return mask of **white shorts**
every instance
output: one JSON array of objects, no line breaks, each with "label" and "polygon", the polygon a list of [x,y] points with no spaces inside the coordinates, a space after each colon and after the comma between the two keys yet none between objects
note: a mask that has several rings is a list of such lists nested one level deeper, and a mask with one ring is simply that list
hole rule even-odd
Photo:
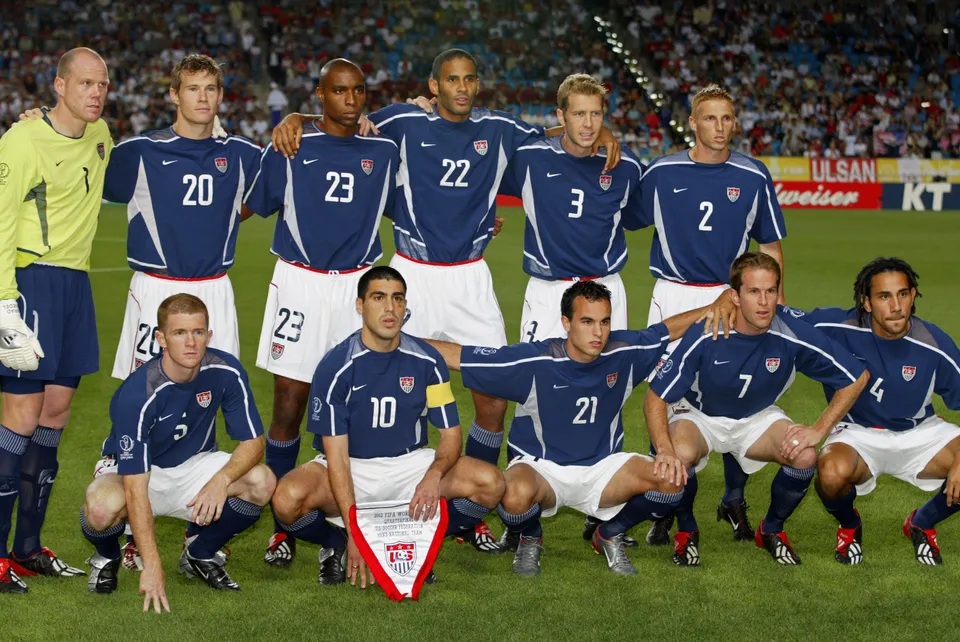
[{"label": "white shorts", "polygon": [[[384,501],[408,501],[413,498],[417,486],[435,460],[435,451],[430,448],[422,448],[400,456],[368,459],[350,458],[350,468],[354,487],[355,503],[360,503]],[[324,455],[320,454],[312,461],[327,468],[327,461]],[[343,527],[343,518],[328,516],[328,521]]]},{"label": "white shorts", "polygon": [[898,478],[926,491],[936,490],[942,485],[943,479],[922,479],[918,476],[932,459],[953,440],[960,436],[960,427],[933,415],[912,429],[900,432],[866,427],[850,423],[840,423],[835,426],[824,445],[835,443],[844,443],[855,449],[867,465],[872,475],[870,479],[857,486],[857,493],[862,496],[875,490],[878,475],[885,474]]},{"label": "white shorts", "polygon": [[751,459],[746,456],[747,451],[770,427],[775,422],[782,419],[790,420],[778,406],[771,406],[751,416],[739,420],[723,417],[711,417],[694,408],[685,399],[671,405],[668,411],[668,424],[682,419],[694,422],[707,444],[709,452],[694,466],[697,473],[707,465],[710,452],[729,453],[735,457],[745,473],[752,474],[763,468],[768,462]]},{"label": "white shorts", "polygon": [[603,492],[614,475],[633,457],[639,457],[652,461],[652,458],[639,454],[622,452],[612,454],[591,466],[561,465],[541,458],[525,455],[514,458],[507,467],[508,470],[516,465],[523,464],[530,466],[545,479],[552,489],[556,497],[556,506],[542,510],[542,517],[552,517],[562,507],[569,507],[603,521],[613,518],[622,508],[624,504],[601,508],[600,501]]},{"label": "white shorts", "polygon": [[121,334],[112,374],[115,378],[124,379],[146,361],[160,354],[161,350],[155,339],[157,327],[157,311],[163,300],[172,295],[180,293],[192,294],[201,299],[208,308],[210,329],[214,331],[209,346],[239,356],[239,335],[234,293],[229,276],[225,274],[207,279],[190,280],[161,277],[141,272],[135,272],[131,280]]},{"label": "white shorts", "polygon": [[[573,281],[567,280],[552,281],[531,277],[528,282],[524,297],[521,325],[521,342],[528,342],[566,336],[561,320],[561,300],[565,291],[573,285]],[[622,279],[618,273],[594,279],[611,291],[611,330],[623,330],[628,328],[626,294]]]},{"label": "white shorts", "polygon": [[260,338],[256,366],[278,375],[304,382],[311,382],[318,364],[325,354],[362,327],[362,316],[356,311],[357,287],[360,279],[369,267],[345,274],[332,274],[313,270],[278,260],[270,283]]},{"label": "white shorts", "polygon": [[502,347],[507,343],[503,319],[493,286],[490,270],[483,259],[456,265],[433,265],[415,261],[395,253],[389,265],[399,271],[407,284],[407,318],[403,327],[404,332],[422,338],[449,341],[463,345]]},{"label": "white shorts", "polygon": [[[193,509],[187,505],[209,481],[220,470],[230,461],[231,453],[217,451],[196,454],[180,465],[169,468],[153,467],[150,473],[148,493],[153,515],[157,517],[171,517],[190,521]],[[99,461],[95,467],[94,478],[109,474],[118,474],[116,459],[109,457]]]},{"label": "white shorts", "polygon": [[[648,327],[672,317],[713,303],[723,291],[730,287],[726,284],[711,286],[702,286],[688,285],[662,279],[658,279],[654,286],[648,318]],[[679,339],[670,343],[665,354],[669,354],[680,341]]]}]

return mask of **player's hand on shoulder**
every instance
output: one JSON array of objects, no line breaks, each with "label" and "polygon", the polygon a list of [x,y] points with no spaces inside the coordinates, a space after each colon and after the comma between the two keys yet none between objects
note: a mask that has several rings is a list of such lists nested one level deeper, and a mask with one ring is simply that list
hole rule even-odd
[{"label": "player's hand on shoulder", "polygon": [[29,120],[35,120],[42,119],[44,115],[44,109],[48,109],[45,107],[40,108],[35,108],[29,109],[22,113],[18,115],[18,121]]},{"label": "player's hand on shoulder", "polygon": [[721,328],[725,338],[729,338],[729,333],[736,320],[738,309],[734,302],[732,289],[726,289],[708,308],[696,322],[706,320],[704,327],[704,334],[712,334],[714,341],[718,338]]},{"label": "player's hand on shoulder", "polygon": [[601,147],[606,148],[606,162],[602,173],[607,173],[617,166],[620,161],[621,155],[621,146],[608,127],[602,126],[600,135],[593,147],[591,152],[591,156],[595,156]]},{"label": "player's hand on shoulder", "polygon": [[157,564],[145,566],[140,575],[140,581],[138,594],[144,596],[143,612],[148,612],[152,604],[152,606],[157,614],[163,611],[170,612],[168,600],[165,591],[165,576],[161,566]]},{"label": "player's hand on shoulder", "polygon": [[428,113],[433,113],[437,100],[436,98],[429,99],[423,96],[418,96],[415,98],[408,98],[405,103],[409,104],[416,105]]},{"label": "player's hand on shoulder", "polygon": [[362,136],[375,135],[379,135],[379,130],[369,118],[365,115],[361,115],[358,121],[358,133]]},{"label": "player's hand on shoulder", "polygon": [[44,357],[44,353],[37,338],[21,317],[16,300],[9,299],[0,301],[0,361],[5,367],[20,371],[35,371],[39,366],[39,359]]},{"label": "player's hand on shoulder", "polygon": [[287,159],[292,159],[298,152],[303,132],[303,122],[300,114],[293,113],[286,116],[273,130],[271,136],[271,140],[273,147]]}]

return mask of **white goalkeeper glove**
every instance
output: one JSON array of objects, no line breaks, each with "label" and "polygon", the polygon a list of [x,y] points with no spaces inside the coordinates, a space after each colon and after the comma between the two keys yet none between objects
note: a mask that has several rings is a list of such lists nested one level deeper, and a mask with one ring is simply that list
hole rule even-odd
[{"label": "white goalkeeper glove", "polygon": [[214,138],[226,138],[228,135],[226,131],[223,128],[220,121],[219,116],[215,116],[213,123],[213,127],[212,134]]},{"label": "white goalkeeper glove", "polygon": [[0,300],[0,361],[5,367],[21,371],[33,371],[38,368],[39,360],[44,354],[39,342],[32,331],[21,318],[16,299]]}]

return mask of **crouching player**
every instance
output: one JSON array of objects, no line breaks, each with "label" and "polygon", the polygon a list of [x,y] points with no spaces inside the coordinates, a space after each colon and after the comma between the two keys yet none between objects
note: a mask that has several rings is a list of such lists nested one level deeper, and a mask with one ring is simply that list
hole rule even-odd
[{"label": "crouching player", "polygon": [[[679,338],[707,309],[699,309],[668,319],[642,331],[611,331],[611,291],[596,281],[579,281],[563,292],[559,312],[566,337],[518,344],[502,348],[463,346],[447,342],[427,341],[440,350],[450,368],[462,371],[464,386],[481,393],[518,402],[507,445],[511,460],[505,473],[506,491],[498,511],[507,528],[501,543],[515,552],[512,570],[521,576],[539,575],[543,538],[540,516],[550,517],[565,505],[600,520],[591,537],[595,552],[604,554],[609,570],[620,575],[637,573],[625,552],[625,532],[640,522],[662,517],[675,509],[682,496],[685,472],[679,460],[663,454],[656,465],[651,457],[622,451],[624,433],[621,411],[634,388],[652,372],[670,340]],[[661,427],[662,434],[653,439],[667,439],[666,426]],[[724,293],[718,302],[731,300]]]},{"label": "crouching player", "polygon": [[[314,446],[324,454],[283,476],[273,500],[273,510],[282,527],[296,538],[321,545],[319,583],[338,584],[348,579],[366,588],[368,572],[349,526],[344,531],[326,522],[347,514],[352,504],[410,498],[410,518],[429,519],[435,515],[441,496],[449,500],[449,535],[470,531],[499,503],[505,489],[502,475],[493,465],[460,454],[463,444],[457,409],[450,386],[448,370],[438,352],[423,341],[400,332],[406,310],[406,285],[399,271],[381,265],[366,272],[359,281],[356,309],[362,316],[362,328],[329,352],[318,365],[312,384],[307,430],[315,434]],[[436,451],[427,447],[427,419],[441,431]]]},{"label": "crouching player", "polygon": [[[795,565],[801,561],[784,532],[784,522],[800,504],[816,471],[817,445],[847,413],[863,389],[869,376],[856,358],[831,339],[777,307],[781,269],[775,258],[755,251],[738,257],[731,267],[730,284],[739,310],[732,335],[727,341],[706,342],[698,325],[690,329],[667,361],[660,366],[644,401],[644,413],[651,434],[662,434],[669,427],[670,440],[656,445],[658,457],[679,458],[689,470],[685,495],[677,511],[678,531],[675,536],[674,563],[683,566],[700,565],[698,525],[692,511],[697,489],[696,473],[706,465],[709,452],[732,453],[746,473],[753,474],[772,461],[782,465],[772,483],[770,507],[755,536],[756,545],[767,550],[779,564]],[[836,390],[820,417],[810,428],[793,422],[774,404],[792,383],[797,371]]]},{"label": "crouching player", "polygon": [[[908,263],[896,258],[878,258],[864,267],[857,276],[854,292],[855,309],[821,308],[806,314],[790,311],[838,341],[864,362],[871,375],[867,394],[862,394],[843,422],[837,425],[820,455],[816,488],[828,512],[839,521],[835,558],[841,564],[858,564],[863,561],[861,517],[854,507],[855,497],[872,491],[880,474],[892,475],[926,491],[939,490],[926,504],[908,515],[902,531],[912,541],[916,558],[921,564],[938,565],[942,562],[935,526],[960,509],[960,427],[936,416],[931,399],[936,392],[949,409],[960,410],[960,351],[954,341],[936,325],[914,316],[919,276]],[[824,390],[829,400],[836,392],[825,383]]]},{"label": "crouching player", "polygon": [[[223,568],[223,559],[216,554],[232,538],[255,523],[277,484],[271,470],[260,463],[264,453],[263,429],[245,371],[237,359],[223,351],[206,348],[211,336],[205,304],[192,294],[174,294],[159,306],[157,340],[164,352],[132,373],[114,393],[110,410],[112,430],[102,449],[105,457],[98,465],[94,481],[89,485],[80,517],[82,531],[97,551],[90,559],[89,591],[108,594],[116,589],[121,553],[118,537],[129,520],[145,566],[140,579],[140,593],[145,595],[144,608],[169,609],[154,529],[154,516],[178,517],[203,527],[182,551],[179,570],[190,578],[198,576],[216,590],[240,590]],[[217,450],[215,425],[218,410],[222,410],[228,434],[240,442],[232,454]]]}]

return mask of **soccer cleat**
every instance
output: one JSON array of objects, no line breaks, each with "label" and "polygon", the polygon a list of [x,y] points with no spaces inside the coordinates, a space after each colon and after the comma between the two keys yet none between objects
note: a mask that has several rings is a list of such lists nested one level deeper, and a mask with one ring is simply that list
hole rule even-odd
[{"label": "soccer cleat", "polygon": [[112,560],[96,553],[85,561],[91,568],[88,581],[88,591],[93,593],[108,594],[116,590],[118,585],[118,573],[121,563],[121,558],[113,559]]},{"label": "soccer cleat", "polygon": [[518,545],[514,556],[513,565],[513,572],[522,576],[537,576],[540,572],[540,560],[543,549],[542,545],[543,537],[524,536],[519,534]]},{"label": "soccer cleat", "polygon": [[178,570],[189,579],[199,578],[205,581],[208,586],[217,590],[234,591],[239,591],[240,587],[226,572],[224,566],[215,559],[201,559],[193,557],[189,552],[188,548],[184,548],[180,557]]},{"label": "soccer cleat", "polygon": [[129,571],[138,572],[142,571],[144,567],[143,562],[135,541],[131,538],[124,546],[122,550],[122,566]]},{"label": "soccer cleat", "polygon": [[268,547],[264,556],[264,562],[277,567],[288,567],[292,562],[296,552],[296,539],[283,532],[279,533],[274,533],[269,540]]},{"label": "soccer cleat", "polygon": [[602,537],[598,527],[594,532],[591,542],[594,550],[597,554],[603,553],[609,568],[613,573],[627,575],[633,575],[637,574],[637,570],[627,556],[625,550],[625,534],[621,533],[609,539]]},{"label": "soccer cleat", "polygon": [[438,584],[439,581],[432,568],[424,579],[424,584],[428,584],[433,585]]},{"label": "soccer cleat", "polygon": [[25,594],[28,592],[28,587],[20,578],[15,571],[11,562],[7,559],[0,559],[0,593]]},{"label": "soccer cleat", "polygon": [[675,564],[682,566],[700,566],[699,540],[699,531],[686,532],[684,531],[678,531],[674,536],[674,552],[672,558]]},{"label": "soccer cleat", "polygon": [[322,585],[336,585],[346,583],[347,550],[345,546],[340,548],[321,548],[318,555],[319,565],[318,583]]},{"label": "soccer cleat", "polygon": [[70,566],[55,556],[53,552],[44,547],[41,551],[24,560],[19,559],[11,552],[9,556],[11,565],[16,573],[23,576],[32,576],[41,575],[53,577],[71,577],[87,575],[83,570]]},{"label": "soccer cleat", "polygon": [[511,531],[505,528],[498,542],[499,547],[501,552],[516,552],[520,539],[520,533],[518,532]]},{"label": "soccer cleat", "polygon": [[[602,522],[593,516],[587,515],[584,524],[582,532],[582,536],[584,540],[589,542],[592,541],[593,534],[594,532]],[[626,534],[624,536],[624,545],[628,548],[636,548],[639,544],[637,540]]]},{"label": "soccer cleat", "polygon": [[837,542],[835,554],[836,561],[845,565],[855,565],[859,564],[863,561],[862,538],[862,523],[856,527],[852,528],[839,527],[837,533]]},{"label": "soccer cleat", "polygon": [[661,518],[654,520],[645,538],[646,543],[651,546],[667,546],[670,542],[670,531],[674,522],[674,514],[672,513]]},{"label": "soccer cleat", "polygon": [[903,531],[906,536],[911,539],[914,547],[917,561],[925,565],[941,565],[943,562],[940,552],[935,528],[925,530],[918,527],[913,524],[913,519],[917,511],[915,509],[906,519],[903,526]]},{"label": "soccer cleat", "polygon": [[784,530],[777,533],[763,533],[763,521],[762,519],[759,526],[756,530],[755,542],[758,547],[766,549],[777,563],[783,565],[801,565],[801,560],[799,556],[793,548],[788,539]]},{"label": "soccer cleat", "polygon": [[722,502],[720,502],[717,509],[717,521],[727,521],[732,526],[734,539],[738,541],[751,541],[755,539],[755,531],[750,525],[747,513],[747,504],[745,503],[729,506]]},{"label": "soccer cleat", "polygon": [[481,521],[472,529],[455,536],[457,543],[461,544],[468,542],[478,551],[484,553],[497,553],[502,552],[497,540],[488,526],[485,522]]},{"label": "soccer cleat", "polygon": [[[216,552],[213,559],[222,566],[226,563],[230,556],[231,552],[228,547],[224,546],[220,550]],[[199,536],[197,535],[190,536],[185,531],[183,547],[185,549],[192,544],[194,540]]]}]

